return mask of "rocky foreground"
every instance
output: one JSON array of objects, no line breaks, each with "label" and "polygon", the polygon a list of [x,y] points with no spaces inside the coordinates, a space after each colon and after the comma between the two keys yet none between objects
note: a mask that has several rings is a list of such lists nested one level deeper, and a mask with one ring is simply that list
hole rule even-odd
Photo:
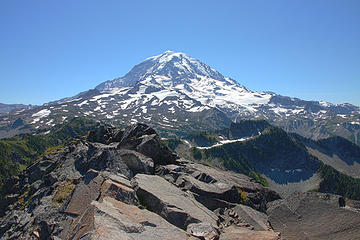
[{"label": "rocky foreground", "polygon": [[360,214],[358,210],[359,203],[334,195],[315,193],[296,194],[287,199],[281,199],[277,193],[244,175],[218,169],[196,163],[180,158],[161,143],[159,135],[151,128],[141,123],[122,130],[105,127],[101,127],[89,133],[87,137],[74,140],[66,146],[47,155],[15,177],[11,178],[3,188],[0,200],[0,239],[177,239],[217,239],[224,240],[245,239],[264,240],[287,239],[356,239],[360,234]]}]

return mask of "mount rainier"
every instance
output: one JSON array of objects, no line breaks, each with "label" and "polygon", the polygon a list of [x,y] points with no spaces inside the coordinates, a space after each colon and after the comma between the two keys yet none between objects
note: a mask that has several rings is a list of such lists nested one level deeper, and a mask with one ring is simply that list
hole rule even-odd
[{"label": "mount rainier", "polygon": [[139,122],[150,124],[164,135],[184,135],[192,131],[204,131],[229,126],[232,121],[238,121],[246,119],[263,119],[290,132],[295,132],[306,137],[318,139],[336,135],[344,137],[360,145],[360,107],[349,104],[332,104],[327,102],[309,101],[283,96],[268,92],[255,92],[248,89],[234,80],[223,75],[200,61],[183,53],[167,51],[160,55],[148,58],[131,69],[125,76],[104,82],[99,85],[94,89],[81,93],[73,97],[63,99],[30,109],[15,110],[9,113],[0,115],[0,137],[9,137],[20,133],[33,132],[41,132],[46,133],[50,127],[74,117],[86,117],[111,123],[115,125],[122,126],[132,123]]}]

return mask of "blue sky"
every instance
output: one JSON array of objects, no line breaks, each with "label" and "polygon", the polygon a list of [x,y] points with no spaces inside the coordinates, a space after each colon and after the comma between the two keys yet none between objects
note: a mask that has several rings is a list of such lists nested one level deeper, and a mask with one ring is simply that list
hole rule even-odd
[{"label": "blue sky", "polygon": [[281,0],[186,1],[157,1],[139,0],[129,1],[107,0],[103,1],[81,0],[64,0],[60,1],[38,0],[0,0],[0,102],[7,103],[41,104],[76,94],[94,87],[101,82],[124,75],[136,64],[148,57],[170,50],[184,52],[216,69],[224,75],[234,79],[251,90],[260,91],[271,91],[284,95],[310,100],[324,100],[335,103],[347,102],[360,106],[360,0]]}]

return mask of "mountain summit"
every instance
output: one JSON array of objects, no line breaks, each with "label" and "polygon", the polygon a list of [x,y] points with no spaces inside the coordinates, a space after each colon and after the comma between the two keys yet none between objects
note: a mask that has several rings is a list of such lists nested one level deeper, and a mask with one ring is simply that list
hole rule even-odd
[{"label": "mountain summit", "polygon": [[149,80],[149,78],[155,78],[155,82],[159,77],[165,76],[170,79],[167,83],[173,86],[182,83],[187,82],[191,79],[197,79],[199,76],[211,78],[219,80],[224,80],[224,77],[218,72],[212,68],[184,53],[178,52],[166,51],[165,53],[148,58],[143,62],[132,68],[130,72],[123,77],[104,82],[95,88],[101,91],[111,91],[116,88],[126,87],[134,85],[140,81]]},{"label": "mountain summit", "polygon": [[[123,126],[132,123],[140,122],[149,124],[155,127],[163,134],[185,135],[192,131],[202,131],[228,127],[232,121],[236,122],[246,119],[264,119],[272,124],[280,127],[289,132],[294,132],[309,138],[318,139],[338,135],[360,144],[360,112],[359,107],[348,104],[332,104],[325,102],[303,100],[279,95],[275,93],[251,91],[237,82],[223,75],[214,69],[198,60],[184,53],[167,51],[159,55],[148,58],[131,69],[125,76],[101,83],[96,88],[72,97],[49,103],[43,106],[27,110],[16,111],[6,115],[0,116],[0,137],[45,129],[77,116],[83,116],[94,119],[110,122],[115,125]],[[14,127],[14,122],[20,118],[23,125]]]},{"label": "mountain summit", "polygon": [[[127,74],[124,77],[105,82],[95,88],[102,92],[112,92],[124,87],[136,86],[146,94],[157,91],[166,91],[170,95],[176,93],[183,94],[199,102],[205,106],[218,108],[224,110],[229,114],[241,111],[249,112],[256,112],[255,108],[262,104],[268,103],[273,94],[265,93],[258,93],[250,91],[233,80],[225,77],[214,69],[203,63],[183,53],[179,52],[166,51],[165,53],[152,57],[148,58],[143,62],[137,65]],[[231,116],[232,119],[237,116]]]}]

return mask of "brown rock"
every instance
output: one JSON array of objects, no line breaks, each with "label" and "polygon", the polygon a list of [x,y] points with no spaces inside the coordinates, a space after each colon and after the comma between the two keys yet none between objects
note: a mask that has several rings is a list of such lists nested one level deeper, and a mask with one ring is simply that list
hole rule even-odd
[{"label": "brown rock", "polygon": [[129,204],[138,205],[138,201],[134,190],[131,188],[125,185],[115,182],[113,180],[107,179],[102,185],[100,190],[101,194],[99,200],[100,201],[102,201],[104,197],[108,196],[113,198],[119,201]]},{"label": "brown rock", "polygon": [[89,170],[82,179],[82,181],[75,188],[69,203],[67,205],[64,212],[73,215],[81,215],[86,209],[92,201],[97,199],[99,195],[101,186],[104,180],[98,172],[94,170]]},{"label": "brown rock", "polygon": [[277,240],[281,239],[280,234],[275,232],[269,231],[253,231],[246,228],[237,227],[233,226],[229,226],[231,227],[226,228],[222,234],[220,236],[219,240]]},{"label": "brown rock", "polygon": [[105,240],[133,239],[142,240],[154,239],[175,240],[196,240],[191,235],[180,229],[172,225],[156,214],[144,209],[139,209],[138,207],[120,202],[112,198],[105,197],[102,203],[97,202],[93,202],[95,209],[95,228],[90,239]]}]

